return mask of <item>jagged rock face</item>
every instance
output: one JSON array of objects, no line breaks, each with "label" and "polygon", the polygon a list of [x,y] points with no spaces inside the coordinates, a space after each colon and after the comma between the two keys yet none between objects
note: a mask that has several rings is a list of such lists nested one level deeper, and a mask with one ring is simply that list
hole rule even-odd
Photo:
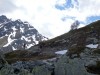
[{"label": "jagged rock face", "polygon": [[25,43],[26,49],[30,48],[30,47],[35,45],[40,41],[47,40],[47,38],[43,36],[32,26],[27,22],[22,22],[21,20],[17,20],[13,21],[7,18],[7,17],[3,15],[1,16],[0,17],[0,44],[1,50],[5,52],[11,50],[23,49],[23,46]]}]

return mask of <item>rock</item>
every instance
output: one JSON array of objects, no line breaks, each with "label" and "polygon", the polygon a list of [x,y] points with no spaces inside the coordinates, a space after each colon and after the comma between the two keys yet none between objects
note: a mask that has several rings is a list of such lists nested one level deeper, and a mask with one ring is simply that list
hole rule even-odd
[{"label": "rock", "polygon": [[1,68],[0,73],[0,75],[51,75],[52,71],[52,70],[49,69],[53,67],[49,67],[51,66],[44,63],[41,61],[20,61],[18,62],[17,62],[13,64],[9,65],[5,65]]},{"label": "rock", "polygon": [[33,68],[32,73],[35,75],[51,75],[51,71],[50,71],[45,67],[47,66],[42,65],[44,66],[37,66]]},{"label": "rock", "polygon": [[13,68],[20,69],[18,70],[22,69],[26,69],[30,71],[32,71],[32,69],[36,66],[40,66],[44,64],[43,62],[39,61],[19,61],[17,62],[12,64]]},{"label": "rock", "polygon": [[5,65],[0,71],[0,75],[32,75],[29,71],[25,69],[21,69],[19,70],[14,68],[10,65]]},{"label": "rock", "polygon": [[0,50],[0,70],[6,63],[7,65],[7,62],[4,58],[4,56]]},{"label": "rock", "polygon": [[[61,57],[55,65],[55,75],[91,75],[100,74],[100,58],[99,60],[100,56],[99,55],[93,54],[94,49],[85,49],[80,55],[80,57],[70,58],[67,53],[66,55],[65,55]],[[91,54],[90,52],[91,50]]]},{"label": "rock", "polygon": [[[69,58],[65,56],[63,59],[59,60],[60,61],[56,64],[55,69],[55,75],[91,75],[93,74],[89,74],[86,70],[84,64],[82,60],[76,58],[74,59],[69,59]],[[65,61],[65,59],[66,59],[66,60]]]}]

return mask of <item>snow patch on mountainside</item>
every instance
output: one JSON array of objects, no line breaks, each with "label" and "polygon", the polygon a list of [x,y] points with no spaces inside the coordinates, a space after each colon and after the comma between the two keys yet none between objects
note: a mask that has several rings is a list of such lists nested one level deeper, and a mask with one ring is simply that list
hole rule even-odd
[{"label": "snow patch on mountainside", "polygon": [[7,47],[7,46],[11,45],[11,43],[15,41],[15,40],[16,39],[12,40],[3,46],[3,47]]},{"label": "snow patch on mountainside", "polygon": [[28,42],[32,41],[24,36],[23,37],[22,35],[21,40],[24,40]]},{"label": "snow patch on mountainside", "polygon": [[28,49],[36,44],[28,44],[26,47],[26,49]]},{"label": "snow patch on mountainside", "polygon": [[55,54],[59,54],[62,55],[66,53],[68,51],[66,50],[63,50],[55,52]]},{"label": "snow patch on mountainside", "polygon": [[16,48],[12,46],[13,51],[14,50],[18,50]]},{"label": "snow patch on mountainside", "polygon": [[86,45],[86,47],[93,48],[97,48],[98,46],[98,44],[93,45],[95,44],[88,44],[90,45]]},{"label": "snow patch on mountainside", "polygon": [[35,37],[35,35],[32,36],[32,37],[36,44],[38,44],[38,42]]},{"label": "snow patch on mountainside", "polygon": [[24,28],[22,28],[20,27],[21,32],[24,33]]},{"label": "snow patch on mountainside", "polygon": [[3,46],[4,47],[8,47],[6,46],[11,45],[11,43],[15,41],[17,39],[11,39],[11,37],[13,34],[12,32],[8,37],[8,43]]},{"label": "snow patch on mountainside", "polygon": [[12,27],[13,31],[13,35],[15,38],[16,32],[17,29],[14,27],[16,26]]}]

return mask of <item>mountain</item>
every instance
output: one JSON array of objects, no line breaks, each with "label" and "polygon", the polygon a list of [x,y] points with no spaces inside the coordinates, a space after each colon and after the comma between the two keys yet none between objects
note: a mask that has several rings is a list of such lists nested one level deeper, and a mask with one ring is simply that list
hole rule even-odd
[{"label": "mountain", "polygon": [[84,27],[78,29],[72,30],[67,33],[66,33],[54,38],[47,41],[41,42],[40,43],[38,46],[42,46],[42,48],[48,48],[48,47],[55,50],[56,49],[60,50],[63,49],[68,49],[75,46],[84,46],[90,44],[91,42],[95,44],[98,43],[99,39],[100,41],[100,20],[97,21],[92,23],[88,25],[87,25]]},{"label": "mountain", "polygon": [[27,22],[25,22],[27,21],[23,22],[19,19],[14,21],[10,19],[8,19],[5,15],[1,15],[3,16],[0,16],[0,47],[3,52],[8,52],[14,50],[24,49],[23,46],[25,45],[26,46],[25,49],[31,48],[30,47],[35,45],[38,44],[39,41],[41,41],[49,39],[39,33],[34,27]]},{"label": "mountain", "polygon": [[[92,23],[82,28],[72,30],[67,33],[64,34],[59,36],[52,39],[46,40],[48,41],[39,42],[39,44],[33,46],[27,50],[16,50],[5,54],[5,59],[2,53],[0,53],[0,74],[3,75],[100,75],[100,20],[97,21]],[[57,54],[60,53],[61,51],[61,54]],[[65,52],[64,54],[62,53]],[[65,51],[66,50],[68,51]]]},{"label": "mountain", "polygon": [[[54,38],[47,41],[41,42],[37,45],[36,44],[36,47],[41,47],[42,53],[47,54],[45,55],[53,54],[55,53],[55,55],[58,51],[62,51],[67,50],[66,54],[63,55],[62,54],[60,58],[56,57],[57,59],[54,65],[54,71],[53,69],[54,74],[52,75],[100,75],[100,20],[97,21],[85,26],[85,27],[77,29],[72,30],[67,33],[64,34],[60,36]],[[35,46],[30,48],[31,49],[35,49],[35,47]],[[58,54],[57,54],[58,56],[60,55]]]}]

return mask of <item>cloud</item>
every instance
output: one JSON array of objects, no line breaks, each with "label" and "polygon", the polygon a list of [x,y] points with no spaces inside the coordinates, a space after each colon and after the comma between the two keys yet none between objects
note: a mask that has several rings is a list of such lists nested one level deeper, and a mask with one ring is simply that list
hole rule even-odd
[{"label": "cloud", "polygon": [[92,16],[100,16],[100,7],[99,9],[100,5],[100,0],[90,0],[86,1],[88,0],[81,1],[83,0],[78,0],[79,2],[79,10],[82,14],[83,16],[84,14],[85,18]]},{"label": "cloud", "polygon": [[0,0],[0,14],[1,14],[5,13],[10,12],[10,13],[17,8],[13,3],[14,0]]},{"label": "cloud", "polygon": [[[62,11],[64,14],[72,17],[76,17],[76,19],[80,20],[80,21],[86,21],[87,18],[91,16],[100,16],[100,8],[99,8],[100,7],[100,0],[89,0],[87,1],[87,0],[70,0],[70,4],[72,5],[69,8],[66,8],[69,4],[66,3],[66,4],[62,4],[65,9]],[[67,0],[67,3],[69,0]],[[72,6],[72,7],[71,7]]]},{"label": "cloud", "polygon": [[[12,14],[8,13],[7,16],[12,17],[13,14],[15,19],[20,18],[24,20],[28,20],[35,28],[39,30],[39,32],[46,36],[50,38],[53,37],[57,36],[64,33],[68,31],[69,29],[70,22],[73,22],[73,20],[69,19],[67,21],[63,21],[61,18],[65,17],[64,16],[61,11],[55,8],[55,4],[56,5],[58,0],[41,0],[43,1],[39,0],[35,0],[31,1],[32,0],[28,1],[30,0],[18,0],[15,2],[17,7],[21,7],[21,9],[19,9],[13,12]],[[60,5],[62,2],[60,3],[59,1]],[[66,30],[65,28],[66,26]]]},{"label": "cloud", "polygon": [[[8,18],[9,17],[15,19],[19,19],[19,18],[23,20],[23,21],[25,20],[31,23],[31,25],[33,25],[38,31],[39,29],[39,32],[46,36],[50,38],[57,36],[58,36],[69,31],[70,29],[70,25],[76,20],[78,20],[82,22],[87,23],[87,18],[91,16],[100,16],[100,7],[99,9],[100,4],[100,0],[71,0],[70,1],[69,3],[69,1],[69,0],[15,0],[13,5],[11,0],[9,2],[7,6],[12,8],[8,8],[11,10],[15,10],[11,12],[13,13],[11,13],[7,11],[9,10],[5,11]],[[16,6],[18,8],[14,9],[16,7],[10,7],[12,6]],[[80,27],[84,26],[84,24],[81,24]],[[71,3],[71,7],[67,6],[70,5],[68,4]],[[60,8],[63,7],[64,9]],[[12,5],[10,6],[9,3],[10,4]],[[5,1],[7,0],[3,0]]]}]

